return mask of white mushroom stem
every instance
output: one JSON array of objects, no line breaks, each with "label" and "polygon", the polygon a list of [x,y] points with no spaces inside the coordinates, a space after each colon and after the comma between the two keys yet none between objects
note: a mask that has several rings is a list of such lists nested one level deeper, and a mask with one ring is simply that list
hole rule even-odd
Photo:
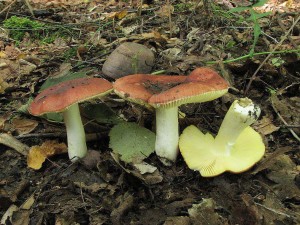
[{"label": "white mushroom stem", "polygon": [[178,143],[179,139],[178,122],[178,107],[172,107],[170,108],[156,108],[156,138],[155,149],[156,153],[160,158],[160,159],[165,165],[169,165],[176,160],[178,153]]},{"label": "white mushroom stem", "polygon": [[216,146],[223,148],[224,154],[229,156],[232,147],[243,130],[257,120],[260,114],[260,108],[254,104],[249,98],[243,98],[239,100],[235,100],[229,109],[222,123],[218,133],[215,139]]},{"label": "white mushroom stem", "polygon": [[66,128],[67,132],[68,148],[68,153],[69,157],[73,163],[74,162],[76,161],[80,158],[84,158],[87,153],[87,149],[86,142],[85,133],[81,118],[78,104],[71,105],[68,109],[63,112],[64,121]]}]

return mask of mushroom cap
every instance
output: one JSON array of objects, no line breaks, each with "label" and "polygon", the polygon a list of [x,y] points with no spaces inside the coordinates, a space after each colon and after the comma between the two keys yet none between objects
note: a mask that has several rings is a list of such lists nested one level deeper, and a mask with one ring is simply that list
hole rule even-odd
[{"label": "mushroom cap", "polygon": [[180,151],[189,168],[194,170],[198,170],[203,177],[211,177],[216,176],[226,171],[234,173],[240,173],[245,171],[252,167],[257,162],[264,156],[265,148],[262,139],[258,133],[249,126],[244,129],[232,147],[230,154],[227,154],[221,150],[223,146],[217,146],[214,138],[210,133],[203,134],[199,129],[192,125],[185,129],[180,137],[179,144]]},{"label": "mushroom cap", "polygon": [[104,79],[100,78],[80,78],[66,81],[50,87],[46,89],[36,96],[36,97],[29,107],[28,110],[31,114],[37,116],[52,112],[61,112],[65,110],[72,105],[96,97],[100,97],[105,95],[112,91],[112,84],[108,81]]},{"label": "mushroom cap", "polygon": [[162,107],[170,107],[177,106],[188,103],[209,101],[217,98],[226,93],[228,89],[228,83],[215,71],[209,68],[202,67],[194,70],[190,75],[186,76],[153,75],[145,74],[140,74],[130,75],[116,80],[113,86],[116,93],[121,96],[121,97],[140,104],[155,108]]}]

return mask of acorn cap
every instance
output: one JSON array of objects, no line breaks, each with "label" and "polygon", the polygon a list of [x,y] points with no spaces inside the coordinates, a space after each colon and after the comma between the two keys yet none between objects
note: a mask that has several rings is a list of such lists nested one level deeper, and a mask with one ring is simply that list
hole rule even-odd
[{"label": "acorn cap", "polygon": [[117,79],[113,86],[116,93],[127,100],[149,107],[159,108],[160,107],[170,107],[177,106],[188,103],[201,102],[209,101],[218,98],[227,92],[228,88],[228,84],[218,73],[211,69],[203,67],[194,70],[190,75],[186,76],[155,75],[143,74],[136,74]]},{"label": "acorn cap", "polygon": [[208,133],[204,134],[195,126],[191,125],[185,129],[180,137],[179,144],[180,151],[189,168],[194,170],[198,170],[203,177],[211,177],[216,176],[226,171],[237,173],[244,172],[250,168],[263,157],[265,151],[265,147],[259,134],[249,126],[245,128],[239,136],[232,148],[229,155],[225,154],[219,150],[221,147],[216,145],[214,137]]},{"label": "acorn cap", "polygon": [[29,107],[28,110],[31,114],[37,116],[52,112],[61,112],[65,110],[72,105],[96,97],[100,97],[105,95],[112,91],[112,84],[108,81],[104,79],[100,78],[78,78],[80,79],[69,80],[50,87],[46,89],[36,96],[36,97]]}]

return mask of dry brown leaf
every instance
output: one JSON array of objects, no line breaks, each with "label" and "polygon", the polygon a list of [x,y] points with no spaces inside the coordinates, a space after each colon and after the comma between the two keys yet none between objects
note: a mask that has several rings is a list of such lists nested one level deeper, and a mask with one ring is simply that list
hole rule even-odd
[{"label": "dry brown leaf", "polygon": [[4,93],[5,89],[9,87],[9,84],[0,77],[0,93]]},{"label": "dry brown leaf", "polygon": [[27,166],[31,168],[37,170],[41,168],[43,163],[46,159],[48,157],[59,154],[68,152],[67,151],[67,147],[65,143],[58,143],[55,141],[46,141],[40,146],[34,146],[30,148],[27,158]]},{"label": "dry brown leaf", "polygon": [[264,135],[267,135],[272,133],[280,129],[281,128],[276,126],[272,123],[271,119],[266,116],[264,116],[261,120],[257,121],[254,125],[255,129],[260,133]]},{"label": "dry brown leaf", "polygon": [[15,46],[11,45],[7,45],[5,48],[5,54],[6,54],[8,58],[12,59],[16,59],[19,55],[21,52],[19,49],[15,48]]},{"label": "dry brown leaf", "polygon": [[170,13],[172,14],[174,11],[174,7],[171,5],[166,5],[162,6],[159,10],[155,11],[155,14],[160,17],[169,17]]},{"label": "dry brown leaf", "polygon": [[12,120],[12,124],[14,129],[16,130],[19,135],[27,134],[34,130],[38,125],[38,122],[33,120],[22,118],[16,118]]},{"label": "dry brown leaf", "polygon": [[119,20],[124,18],[128,13],[128,11],[127,10],[123,10],[119,12],[117,12],[116,16],[117,20],[118,18]]},{"label": "dry brown leaf", "polygon": [[124,18],[128,13],[127,10],[121,10],[123,11],[116,12],[112,12],[107,14],[106,17],[108,19],[119,19],[119,20]]}]

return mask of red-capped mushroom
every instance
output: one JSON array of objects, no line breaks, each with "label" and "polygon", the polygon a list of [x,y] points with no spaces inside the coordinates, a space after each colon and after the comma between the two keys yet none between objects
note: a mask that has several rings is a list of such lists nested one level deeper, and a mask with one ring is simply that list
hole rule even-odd
[{"label": "red-capped mushroom", "polygon": [[179,138],[178,125],[178,106],[188,103],[204,102],[213,100],[225,94],[228,90],[228,83],[212,69],[203,67],[195,69],[189,76],[178,76],[138,74],[132,75],[117,79],[113,86],[114,86],[114,91],[120,96],[130,101],[135,102],[150,108],[155,108],[156,112],[156,138],[155,151],[165,165],[170,165],[170,162],[175,162],[178,152],[178,142]]},{"label": "red-capped mushroom", "polygon": [[63,112],[64,122],[66,126],[68,142],[68,151],[69,157],[72,161],[76,161],[79,158],[83,158],[87,152],[87,148],[85,138],[85,134],[80,115],[78,103],[82,102],[89,99],[103,96],[112,91],[112,84],[107,80],[99,78],[81,78],[77,79],[66,81],[50,87],[41,92],[34,100],[29,107],[28,110],[32,115],[39,116],[47,113],[56,112]]}]

